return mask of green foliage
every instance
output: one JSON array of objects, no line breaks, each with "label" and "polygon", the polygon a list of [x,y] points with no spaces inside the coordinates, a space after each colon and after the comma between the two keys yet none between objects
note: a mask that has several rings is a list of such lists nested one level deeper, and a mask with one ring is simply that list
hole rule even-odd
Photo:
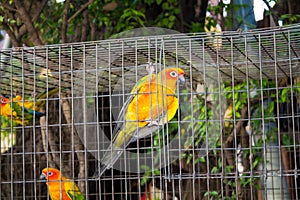
[{"label": "green foliage", "polygon": [[116,31],[119,32],[127,30],[131,30],[131,29],[139,27],[143,27],[144,25],[145,16],[144,13],[138,10],[132,8],[129,8],[125,9],[118,22],[116,27]]},{"label": "green foliage", "polygon": [[[155,26],[173,29],[178,28],[178,16],[180,12],[179,4],[177,0],[169,0],[165,1],[157,0],[138,0],[132,1],[126,0],[122,0],[116,3],[117,5],[115,8],[113,7],[108,10],[103,9],[112,1],[95,0],[93,3],[88,6],[87,10],[91,25],[101,33],[101,38],[94,38],[97,39],[106,39],[117,33],[124,31],[146,26]],[[41,14],[41,18],[34,24],[40,31],[44,41],[48,44],[61,43],[61,29],[63,20],[62,15],[65,4],[63,3],[56,3],[56,1],[51,1],[44,11]],[[68,22],[68,29],[67,34],[71,39],[74,34],[75,36],[82,28],[84,18],[82,14],[77,16]],[[150,7],[156,5],[160,7],[162,11],[158,16],[151,20],[147,19],[144,13],[146,12],[146,5]],[[81,6],[80,3],[76,4],[72,1],[71,2],[68,15],[69,18],[75,14]],[[87,39],[91,40],[91,35],[88,33]]]},{"label": "green foliage", "polygon": [[284,14],[280,16],[279,19],[282,20],[287,20],[291,23],[295,23],[299,22],[300,18],[300,14]]},{"label": "green foliage", "polygon": [[16,125],[16,124],[9,119],[8,119],[5,117],[0,116],[0,123],[1,137],[0,135],[1,141],[1,153],[7,150],[15,144],[16,128],[13,127]]}]

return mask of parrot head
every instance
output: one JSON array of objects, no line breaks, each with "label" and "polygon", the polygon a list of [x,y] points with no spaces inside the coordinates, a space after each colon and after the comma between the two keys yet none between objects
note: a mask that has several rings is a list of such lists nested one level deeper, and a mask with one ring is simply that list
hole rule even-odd
[{"label": "parrot head", "polygon": [[9,99],[5,98],[4,96],[0,96],[0,105],[3,106],[7,104],[8,102],[9,104]]},{"label": "parrot head", "polygon": [[158,74],[158,78],[161,78],[162,83],[166,83],[167,87],[174,88],[176,88],[177,80],[179,84],[184,84],[185,82],[184,73],[183,69],[179,68],[166,68],[159,73],[161,74]]},{"label": "parrot head", "polygon": [[[54,168],[45,168],[42,170],[42,174],[40,175],[40,179],[42,180],[53,181],[57,180],[55,181],[62,179],[63,181],[65,177],[63,176],[61,176],[61,174],[59,170]],[[49,182],[45,183],[48,184],[48,183]]]}]

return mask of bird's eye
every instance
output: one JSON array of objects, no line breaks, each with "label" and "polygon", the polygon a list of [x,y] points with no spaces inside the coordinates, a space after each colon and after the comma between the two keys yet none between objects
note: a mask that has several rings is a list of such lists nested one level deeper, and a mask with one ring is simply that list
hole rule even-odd
[{"label": "bird's eye", "polygon": [[170,76],[173,77],[177,77],[177,72],[173,71],[171,73],[170,71]]},{"label": "bird's eye", "polygon": [[53,172],[49,171],[48,174],[48,176],[52,176],[53,174]]}]

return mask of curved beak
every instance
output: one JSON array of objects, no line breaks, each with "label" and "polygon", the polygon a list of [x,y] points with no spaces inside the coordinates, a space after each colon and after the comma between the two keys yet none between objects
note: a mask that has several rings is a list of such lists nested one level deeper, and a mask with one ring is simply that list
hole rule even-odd
[{"label": "curved beak", "polygon": [[180,85],[184,85],[186,81],[185,80],[184,75],[180,75],[178,78],[178,80]]},{"label": "curved beak", "polygon": [[40,180],[47,180],[46,176],[42,173],[40,176]]}]

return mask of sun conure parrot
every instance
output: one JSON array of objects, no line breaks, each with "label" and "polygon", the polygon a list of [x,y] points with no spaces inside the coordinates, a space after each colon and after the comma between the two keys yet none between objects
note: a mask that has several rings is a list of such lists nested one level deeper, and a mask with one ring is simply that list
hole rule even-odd
[{"label": "sun conure parrot", "polygon": [[143,138],[149,135],[156,130],[157,130],[174,117],[177,111],[179,103],[176,95],[177,81],[185,83],[184,72],[181,68],[166,68],[156,75],[150,71],[148,75],[139,79],[137,83],[131,91],[131,94],[123,106],[117,119],[118,123],[114,129],[111,144],[101,160],[101,164],[103,165],[100,170],[95,172],[94,178],[98,178],[103,174],[105,170],[111,168],[121,155],[124,148],[128,146],[128,144],[140,138]]},{"label": "sun conure parrot", "polygon": [[37,119],[38,118],[44,115],[44,113],[40,112],[25,108],[19,105],[20,103],[11,100],[2,96],[0,96],[0,115],[12,120],[17,124],[26,126],[27,125],[32,121],[34,115]]},{"label": "sun conure parrot", "polygon": [[9,118],[7,119],[11,119],[18,124],[26,126],[27,125],[32,121],[33,117],[39,118],[45,114],[46,113],[40,112],[39,113],[40,108],[45,105],[47,97],[49,98],[55,94],[59,91],[59,88],[50,88],[42,93],[35,97],[35,100],[30,100],[32,101],[25,100],[20,96],[19,95],[11,99],[6,98],[2,96],[0,96],[0,115]]},{"label": "sun conure parrot", "polygon": [[52,168],[44,168],[40,177],[41,180],[46,180],[46,183],[48,187],[49,194],[51,198],[51,200],[85,200],[85,198],[78,187],[75,182],[65,177],[58,169]]}]

